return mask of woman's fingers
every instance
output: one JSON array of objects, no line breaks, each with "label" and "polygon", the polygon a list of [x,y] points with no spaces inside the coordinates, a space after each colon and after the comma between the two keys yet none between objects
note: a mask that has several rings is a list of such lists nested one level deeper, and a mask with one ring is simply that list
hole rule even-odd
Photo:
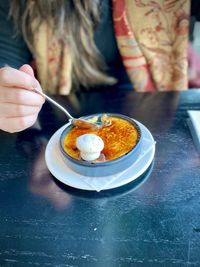
[{"label": "woman's fingers", "polygon": [[[20,71],[25,73],[31,76],[32,77],[34,77],[34,72],[31,66],[27,64],[22,65],[19,69]],[[36,91],[42,91],[41,87],[38,81],[36,79],[37,87],[34,87],[38,90]]]},{"label": "woman's fingers", "polygon": [[0,69],[0,129],[9,132],[16,132],[21,131],[33,125],[37,118],[39,112],[45,100],[42,96],[32,91],[34,89],[41,90],[39,82],[35,79],[33,69],[28,65],[23,65],[19,70],[7,67]]},{"label": "woman's fingers", "polygon": [[0,106],[0,111],[1,117],[9,118],[16,117],[28,116],[36,114],[38,114],[41,108],[41,106],[30,106],[14,104],[2,103]]},{"label": "woman's fingers", "polygon": [[40,106],[44,103],[45,99],[40,95],[30,90],[22,89],[23,88],[18,88],[10,87],[12,88],[3,87],[2,88],[0,84],[0,103],[13,103],[21,105],[34,106]]},{"label": "woman's fingers", "polygon": [[17,87],[21,88],[30,89],[36,88],[38,87],[38,83],[36,79],[32,76],[28,74],[23,71],[18,70],[10,67],[5,67],[0,69],[0,75],[1,85],[7,87]]},{"label": "woman's fingers", "polygon": [[29,115],[31,116],[16,117],[10,118],[0,117],[0,120],[1,130],[6,131],[12,133],[21,131],[27,128],[32,126],[35,122],[37,118],[37,116],[35,115]]},{"label": "woman's fingers", "polygon": [[27,64],[22,65],[19,69],[19,70],[23,72],[24,72],[29,75],[33,77],[34,77],[34,72],[31,66]]}]

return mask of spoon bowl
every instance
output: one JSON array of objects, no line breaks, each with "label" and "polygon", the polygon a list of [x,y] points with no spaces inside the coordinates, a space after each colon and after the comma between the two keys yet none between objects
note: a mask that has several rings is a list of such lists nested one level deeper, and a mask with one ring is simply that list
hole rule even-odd
[{"label": "spoon bowl", "polygon": [[35,89],[32,90],[42,96],[51,103],[64,112],[67,116],[72,125],[76,126],[79,128],[85,129],[89,129],[93,128],[95,129],[97,128],[109,126],[111,123],[109,120],[108,116],[104,115],[103,115],[100,120],[98,117],[94,117],[89,120],[84,119],[80,118],[75,118],[62,106],[57,102],[50,97],[44,93]]}]

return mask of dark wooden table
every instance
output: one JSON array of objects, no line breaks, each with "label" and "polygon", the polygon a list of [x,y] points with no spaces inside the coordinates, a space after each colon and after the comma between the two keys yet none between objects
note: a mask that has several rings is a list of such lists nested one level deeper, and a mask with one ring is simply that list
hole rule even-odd
[{"label": "dark wooden table", "polygon": [[74,116],[84,115],[99,112],[115,112],[125,114],[142,122],[152,133],[157,143],[154,162],[142,177],[123,187],[98,193],[75,189],[61,183],[54,178],[47,169],[44,157],[45,148],[49,139],[56,130],[66,123],[66,117],[46,102],[39,117],[41,127],[36,127],[17,134],[0,133],[0,266],[59,266],[63,267],[76,266],[108,267],[123,266],[200,266],[200,158],[195,148],[186,122],[188,109],[200,109],[200,91],[190,90],[182,93],[165,93],[139,94],[127,91],[91,92],[78,93],[65,97],[54,96],[56,100],[65,105]]}]

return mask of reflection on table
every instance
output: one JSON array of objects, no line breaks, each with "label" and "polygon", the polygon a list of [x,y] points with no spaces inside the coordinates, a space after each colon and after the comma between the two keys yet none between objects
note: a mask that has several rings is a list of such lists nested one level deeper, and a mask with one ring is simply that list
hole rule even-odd
[{"label": "reflection on table", "polygon": [[79,190],[68,186],[60,182],[51,175],[46,165],[44,154],[48,141],[55,132],[66,123],[66,117],[46,102],[39,116],[39,126],[17,134],[0,133],[1,146],[0,153],[0,218],[1,222],[0,233],[0,266],[153,266],[200,266],[199,241],[200,223],[200,204],[199,200],[200,186],[199,180],[200,174],[200,159],[195,147],[186,121],[188,117],[187,109],[199,110],[200,106],[200,93],[197,89],[179,93],[165,93],[139,94],[127,91],[101,91],[95,90],[92,92],[76,93],[67,97],[55,96],[56,100],[68,107],[70,112],[76,117],[99,112],[110,112],[121,113],[142,122],[151,132],[156,142],[156,154],[153,162],[144,174],[133,182],[119,188],[99,192]]}]

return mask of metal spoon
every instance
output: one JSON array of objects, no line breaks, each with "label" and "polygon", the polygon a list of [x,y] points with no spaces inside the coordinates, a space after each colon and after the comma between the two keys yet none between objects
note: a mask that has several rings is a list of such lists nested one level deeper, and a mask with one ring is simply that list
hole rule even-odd
[{"label": "metal spoon", "polygon": [[65,113],[69,119],[69,120],[73,125],[83,129],[98,128],[105,126],[109,126],[110,125],[109,121],[101,121],[91,122],[84,119],[79,118],[75,118],[62,106],[57,102],[48,96],[44,93],[34,88],[33,91],[41,95],[42,96],[57,107]]}]

